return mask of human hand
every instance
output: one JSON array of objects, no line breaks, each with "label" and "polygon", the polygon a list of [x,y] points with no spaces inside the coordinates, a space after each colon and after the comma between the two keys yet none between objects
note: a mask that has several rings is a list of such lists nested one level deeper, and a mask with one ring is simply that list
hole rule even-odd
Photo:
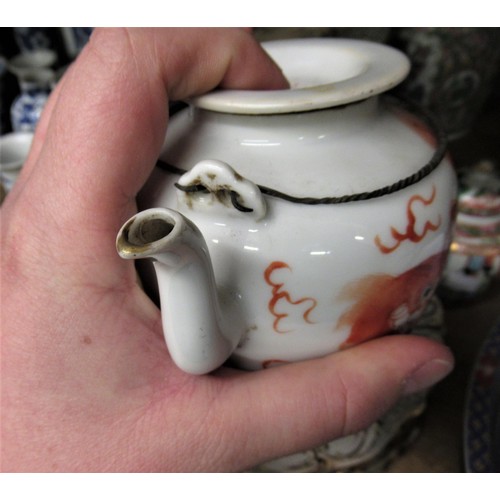
[{"label": "human hand", "polygon": [[306,449],[364,428],[390,408],[401,395],[429,387],[448,373],[454,360],[446,347],[425,339],[405,335],[380,338],[324,358],[248,373],[226,368],[206,376],[190,376],[173,366],[163,341],[159,311],[137,285],[134,266],[116,255],[115,236],[122,223],[136,211],[135,197],[153,169],[166,132],[168,100],[182,100],[220,85],[229,88],[283,88],[287,83],[248,33],[236,30],[113,30],[96,30],[86,48],[53,93],[37,129],[31,154],[14,188],[2,206],[2,470],[7,471],[217,471],[245,470],[269,459]]}]

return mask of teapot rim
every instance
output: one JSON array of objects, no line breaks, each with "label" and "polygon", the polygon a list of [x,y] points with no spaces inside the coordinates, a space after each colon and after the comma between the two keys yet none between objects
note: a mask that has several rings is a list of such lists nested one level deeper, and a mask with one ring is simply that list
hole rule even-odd
[{"label": "teapot rim", "polygon": [[390,46],[370,41],[342,38],[308,38],[306,39],[288,39],[265,42],[261,45],[280,67],[290,83],[290,88],[282,90],[248,90],[218,89],[192,99],[189,104],[202,109],[220,112],[246,115],[279,114],[317,110],[353,103],[382,93],[394,87],[406,78],[410,69],[410,62],[405,54]]}]

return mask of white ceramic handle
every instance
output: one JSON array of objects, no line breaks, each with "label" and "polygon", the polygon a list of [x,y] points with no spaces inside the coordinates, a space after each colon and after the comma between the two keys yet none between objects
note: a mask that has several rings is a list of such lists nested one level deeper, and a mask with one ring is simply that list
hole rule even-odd
[{"label": "white ceramic handle", "polygon": [[178,189],[178,201],[183,205],[200,210],[209,209],[214,206],[221,206],[235,214],[240,213],[258,220],[262,219],[266,213],[266,203],[258,186],[240,175],[230,166],[224,162],[216,160],[204,160],[198,163],[181,177],[176,185]]}]

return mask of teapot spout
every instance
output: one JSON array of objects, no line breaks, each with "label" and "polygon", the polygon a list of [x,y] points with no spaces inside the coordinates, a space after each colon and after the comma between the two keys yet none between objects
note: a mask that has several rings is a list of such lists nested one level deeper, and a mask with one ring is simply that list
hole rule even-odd
[{"label": "teapot spout", "polygon": [[[158,282],[164,335],[171,357],[178,367],[189,373],[200,374],[211,372],[225,362],[238,344],[243,332],[239,332],[236,326],[242,322],[236,322],[234,317],[237,312],[236,304],[226,298],[219,300],[212,264],[206,242],[196,225],[176,211],[162,208],[154,208],[140,212],[127,221],[119,231],[116,244],[119,255],[125,259],[137,259],[148,258],[152,259]],[[220,310],[223,302],[225,306],[224,311]]]}]

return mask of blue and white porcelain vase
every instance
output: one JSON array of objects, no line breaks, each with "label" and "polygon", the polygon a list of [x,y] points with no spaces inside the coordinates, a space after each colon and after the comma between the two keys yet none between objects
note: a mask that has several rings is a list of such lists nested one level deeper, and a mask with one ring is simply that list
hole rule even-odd
[{"label": "blue and white porcelain vase", "polygon": [[13,102],[11,108],[11,125],[14,132],[33,132],[38,122],[51,90],[51,85],[54,78],[54,72],[46,68],[24,73],[22,77],[18,77],[20,89],[20,93]]}]

